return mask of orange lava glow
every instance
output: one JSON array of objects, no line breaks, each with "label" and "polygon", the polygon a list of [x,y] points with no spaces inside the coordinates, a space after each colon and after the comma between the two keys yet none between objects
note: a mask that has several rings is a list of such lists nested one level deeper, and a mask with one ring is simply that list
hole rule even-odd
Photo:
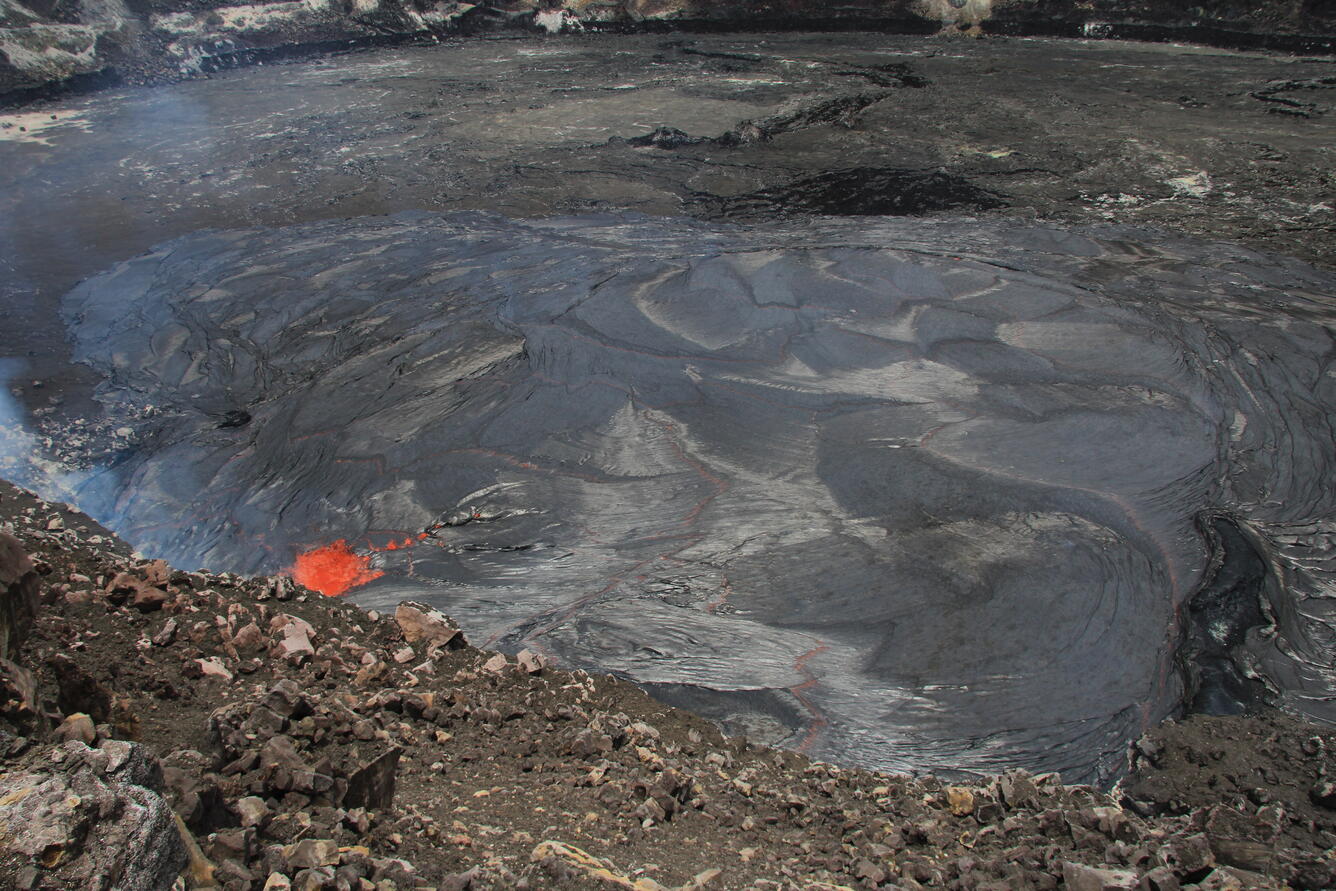
[{"label": "orange lava glow", "polygon": [[290,570],[293,579],[311,589],[330,597],[340,596],[350,589],[381,577],[384,573],[371,567],[371,557],[352,552],[345,539],[340,539],[328,545],[299,554]]}]

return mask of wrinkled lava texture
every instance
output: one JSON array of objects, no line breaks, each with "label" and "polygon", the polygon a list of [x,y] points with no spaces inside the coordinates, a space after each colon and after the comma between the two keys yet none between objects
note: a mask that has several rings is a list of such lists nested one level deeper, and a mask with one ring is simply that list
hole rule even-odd
[{"label": "wrinkled lava texture", "polygon": [[181,565],[272,572],[343,538],[356,558],[357,602],[378,608],[408,597],[430,601],[461,621],[473,639],[513,651],[525,647],[634,678],[664,697],[818,756],[884,768],[998,770],[1013,764],[1105,781],[1122,769],[1126,742],[1188,698],[1213,711],[1234,711],[1262,698],[1331,720],[1332,525],[1334,277],[1292,261],[1125,228],[1074,231],[998,222],[878,219],[738,227],[640,217],[563,218],[523,223],[486,214],[407,214],[270,229],[204,232],[178,239],[80,285],[64,304],[79,358],[107,376],[101,398],[138,428],[141,447],[85,482],[80,501],[139,547]]}]

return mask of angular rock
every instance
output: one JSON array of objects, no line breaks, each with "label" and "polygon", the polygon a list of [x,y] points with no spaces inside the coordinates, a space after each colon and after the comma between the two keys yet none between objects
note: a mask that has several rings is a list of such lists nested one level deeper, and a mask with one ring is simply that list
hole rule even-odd
[{"label": "angular rock", "polygon": [[458,649],[466,645],[463,634],[454,621],[434,608],[418,602],[406,601],[399,604],[395,612],[395,621],[407,642],[411,644],[425,642],[429,652],[443,648]]},{"label": "angular rock", "polygon": [[1024,771],[1016,770],[1008,772],[999,778],[997,782],[999,792],[1003,801],[1009,809],[1015,810],[1026,807],[1034,801],[1038,795],[1038,788],[1032,777]]},{"label": "angular rock", "polygon": [[334,840],[324,839],[305,839],[283,849],[283,856],[291,871],[297,871],[337,865],[339,860],[338,844]]},{"label": "angular rock", "polygon": [[349,775],[347,789],[342,801],[343,806],[349,808],[364,808],[370,810],[382,810],[389,807],[392,802],[395,791],[398,763],[403,750],[392,748],[376,758],[358,768]]},{"label": "angular rock", "polygon": [[257,739],[267,739],[284,730],[288,723],[286,719],[272,710],[264,706],[256,706],[243,724],[242,729],[248,734],[254,734]]},{"label": "angular rock", "polygon": [[266,769],[278,766],[290,768],[300,768],[306,766],[292,739],[286,736],[275,736],[264,744],[260,751],[259,764],[262,769]]},{"label": "angular rock", "polygon": [[119,572],[110,579],[106,585],[105,592],[110,600],[114,603],[123,603],[130,597],[136,595],[139,591],[147,586],[143,579],[130,572]]},{"label": "angular rock", "polygon": [[952,786],[945,789],[948,807],[952,814],[958,817],[963,817],[973,814],[976,805],[974,794],[968,788]]},{"label": "angular rock", "polygon": [[236,803],[236,809],[242,828],[257,827],[262,827],[272,815],[272,810],[264,799],[254,796],[249,796],[239,799]]},{"label": "angular rock", "polygon": [[308,634],[295,624],[290,624],[283,627],[283,637],[276,648],[279,656],[289,662],[299,665],[314,657],[315,651]]},{"label": "angular rock", "polygon": [[229,682],[233,679],[233,675],[217,657],[206,658],[193,660],[199,667],[202,674],[205,678],[212,678]]},{"label": "angular rock", "polygon": [[481,868],[476,866],[463,872],[444,875],[440,884],[441,891],[469,891],[476,887],[475,883],[481,876]]},{"label": "angular rock", "polygon": [[1062,868],[1065,887],[1071,891],[1131,891],[1138,888],[1140,879],[1136,872],[1125,870],[1103,869],[1063,861]]},{"label": "angular rock", "polygon": [[96,750],[67,745],[67,749],[75,749],[85,764],[98,776],[114,778],[119,782],[140,786],[159,793],[163,791],[164,774],[161,762],[144,746],[123,740],[105,740]]},{"label": "angular rock", "polygon": [[1310,800],[1315,804],[1328,809],[1336,810],[1336,782],[1324,781],[1313,786],[1309,792]]},{"label": "angular rock", "polygon": [[30,671],[11,661],[0,658],[0,718],[7,721],[24,732],[31,732],[34,728],[39,714],[38,707],[38,690],[36,678]]},{"label": "angular rock", "polygon": [[297,684],[289,679],[283,679],[272,686],[265,695],[264,706],[280,716],[296,720],[311,713],[310,703],[306,700]]},{"label": "angular rock", "polygon": [[0,532],[0,659],[13,660],[36,616],[39,603],[38,575],[31,561],[18,540],[8,533]]},{"label": "angular rock", "polygon": [[1274,862],[1275,851],[1272,845],[1250,839],[1228,838],[1219,838],[1211,837],[1211,849],[1217,860],[1222,864],[1254,872],[1267,872]]},{"label": "angular rock", "polygon": [[1181,875],[1199,872],[1216,865],[1216,861],[1208,840],[1204,834],[1199,833],[1191,836],[1174,838],[1160,848],[1159,856],[1163,864],[1172,868]]},{"label": "angular rock", "polygon": [[524,674],[535,675],[541,673],[548,665],[548,660],[543,655],[527,649],[523,649],[516,655],[516,669]]},{"label": "angular rock", "polygon": [[169,646],[174,642],[179,626],[178,621],[174,618],[169,618],[152,638],[152,643],[157,646],[162,647]]},{"label": "angular rock", "polygon": [[1180,891],[1182,885],[1173,871],[1166,867],[1158,867],[1145,874],[1142,878],[1138,887],[1139,891]]},{"label": "angular rock", "polygon": [[166,561],[159,559],[153,561],[143,568],[144,579],[146,583],[155,587],[164,587],[170,582],[171,570]]},{"label": "angular rock", "polygon": [[266,649],[269,643],[269,639],[256,623],[252,622],[237,630],[231,642],[238,652],[244,654],[260,653]]},{"label": "angular rock", "polygon": [[578,733],[567,747],[568,752],[579,757],[587,758],[596,754],[611,752],[614,747],[613,740],[609,735],[595,732],[589,729],[584,729]]},{"label": "angular rock", "polygon": [[316,636],[314,627],[304,619],[283,612],[274,616],[270,621],[270,632],[285,632],[290,627],[294,627],[309,639],[314,640]]},{"label": "angular rock", "polygon": [[855,876],[876,886],[885,882],[889,875],[882,866],[867,859],[862,859],[855,865]]},{"label": "angular rock", "polygon": [[143,613],[153,612],[162,609],[169,597],[168,593],[160,588],[145,585],[136,590],[131,600],[131,606]]}]

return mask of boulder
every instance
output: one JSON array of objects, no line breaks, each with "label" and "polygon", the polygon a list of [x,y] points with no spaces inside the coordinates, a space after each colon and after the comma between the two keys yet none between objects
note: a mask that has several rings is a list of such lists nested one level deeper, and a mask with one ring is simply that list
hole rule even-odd
[{"label": "boulder", "polygon": [[296,720],[312,712],[310,702],[303,696],[299,687],[290,679],[283,679],[274,684],[266,693],[263,702],[264,706],[280,716]]},{"label": "boulder", "polygon": [[945,789],[948,807],[952,814],[958,817],[968,816],[974,813],[976,805],[975,796],[969,788],[953,786]]},{"label": "boulder", "polygon": [[130,572],[122,572],[116,573],[107,584],[105,592],[110,601],[117,604],[122,604],[130,597],[138,595],[141,591],[150,586],[140,577]]},{"label": "boulder", "polygon": [[232,638],[232,644],[239,653],[248,654],[260,653],[267,648],[269,642],[268,638],[255,622],[251,622],[239,629]]},{"label": "boulder", "polygon": [[170,582],[171,570],[166,561],[159,559],[151,562],[143,569],[145,581],[150,585],[156,587],[164,587]]},{"label": "boulder", "polygon": [[66,717],[54,732],[57,739],[64,741],[77,740],[87,744],[93,743],[96,738],[95,726],[91,718],[86,713],[75,713]]},{"label": "boulder", "polygon": [[170,617],[151,639],[152,643],[156,646],[162,647],[169,646],[174,642],[179,626],[176,619]]},{"label": "boulder", "polygon": [[424,642],[430,652],[444,648],[457,649],[464,647],[466,643],[462,632],[453,620],[436,610],[422,603],[406,601],[399,604],[395,612],[395,620],[406,641],[411,644]]},{"label": "boulder", "polygon": [[279,613],[270,620],[270,631],[286,634],[289,629],[295,629],[309,639],[314,640],[316,636],[314,627],[307,621],[299,617],[284,613]]},{"label": "boulder", "polygon": [[524,674],[535,675],[541,673],[548,665],[548,660],[543,655],[524,648],[517,654],[516,661],[517,670]]},{"label": "boulder", "polygon": [[348,808],[365,808],[371,810],[381,810],[389,807],[395,793],[397,770],[401,752],[400,748],[392,748],[376,758],[362,765],[349,775],[347,788],[342,804]]},{"label": "boulder", "polygon": [[280,657],[289,662],[299,665],[314,657],[315,651],[309,636],[298,624],[289,624],[283,627],[283,637],[277,646],[277,652]]},{"label": "boulder", "polygon": [[[335,870],[329,866],[302,870],[295,875],[292,885],[293,891],[328,891],[328,889],[335,888]],[[400,887],[395,884],[388,887]]]},{"label": "boulder", "polygon": [[997,792],[1008,809],[1015,810],[1024,808],[1032,804],[1039,795],[1039,791],[1037,785],[1029,774],[1022,770],[1013,770],[1002,775],[996,780]]},{"label": "boulder", "polygon": [[233,675],[218,657],[209,657],[194,660],[203,677],[218,679],[229,683],[233,679]]},{"label": "boulder", "polygon": [[11,535],[0,531],[0,659],[13,660],[26,637],[27,631],[36,617],[38,605],[38,575],[19,541]]},{"label": "boulder", "polygon": [[1314,804],[1327,809],[1336,810],[1336,783],[1329,781],[1322,781],[1313,786],[1309,792],[1310,799]]},{"label": "boulder", "polygon": [[151,783],[161,776],[154,759],[143,748],[127,742],[94,751],[79,742],[69,742],[0,777],[0,853],[0,887],[15,878],[7,871],[39,868],[53,887],[104,887],[153,891],[169,891],[187,860],[187,852],[170,807],[157,790],[135,781]]},{"label": "boulder", "polygon": [[239,799],[236,803],[236,809],[242,828],[257,827],[263,827],[269,820],[272,815],[272,809],[263,798],[256,796],[249,796]]},{"label": "boulder", "polygon": [[165,590],[155,587],[146,584],[135,591],[131,600],[131,605],[142,613],[146,613],[161,610],[167,601],[169,596]]}]

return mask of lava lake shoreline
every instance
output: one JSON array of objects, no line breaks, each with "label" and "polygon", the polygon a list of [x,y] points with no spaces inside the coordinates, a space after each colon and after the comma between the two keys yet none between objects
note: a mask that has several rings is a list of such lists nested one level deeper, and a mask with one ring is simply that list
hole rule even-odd
[{"label": "lava lake shoreline", "polygon": [[[607,888],[831,889],[838,888],[1323,888],[1333,882],[1333,732],[1275,713],[1167,722],[1133,744],[1133,771],[1109,793],[1015,770],[993,778],[887,775],[829,765],[720,734],[711,722],[663,705],[618,678],[562,670],[527,652],[515,659],[471,647],[447,617],[410,603],[379,616],[298,587],[290,579],[180,572],[141,558],[86,516],[7,485],[0,489],[6,647],[0,735],[0,877],[9,887],[52,891],[90,880],[139,882],[125,887],[362,889]],[[144,847],[137,860],[116,847],[129,838]]]}]

